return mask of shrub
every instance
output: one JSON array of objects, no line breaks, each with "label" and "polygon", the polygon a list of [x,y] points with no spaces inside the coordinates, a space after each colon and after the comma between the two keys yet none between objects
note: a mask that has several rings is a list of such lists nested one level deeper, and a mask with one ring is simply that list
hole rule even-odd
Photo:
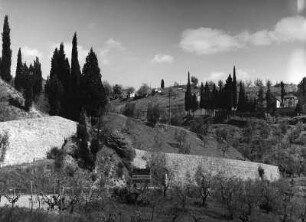
[{"label": "shrub", "polygon": [[205,123],[202,118],[198,118],[200,119],[194,121],[191,123],[191,127],[190,129],[191,131],[200,135],[207,135],[209,128],[209,124]]},{"label": "shrub", "polygon": [[116,173],[118,178],[122,178],[123,174],[124,164],[122,162],[118,162],[117,167]]},{"label": "shrub", "polygon": [[259,176],[263,181],[264,178],[264,173],[265,173],[264,169],[260,166],[258,168],[258,172]]},{"label": "shrub", "polygon": [[148,123],[152,125],[152,126],[156,126],[154,125],[159,121],[160,115],[159,105],[157,104],[156,103],[153,107],[151,103],[148,104],[147,113],[147,119]]},{"label": "shrub", "polygon": [[129,117],[134,117],[135,113],[135,109],[136,105],[135,103],[130,103],[126,104],[124,109],[123,114]]},{"label": "shrub", "polygon": [[2,134],[0,134],[0,149],[1,153],[0,158],[0,162],[3,162],[4,161],[8,146],[9,146],[9,136],[7,131],[6,131]]},{"label": "shrub", "polygon": [[54,166],[57,170],[62,168],[64,159],[64,154],[63,150],[56,147],[54,147],[48,152],[47,153],[47,159],[54,159],[55,163],[54,161]]}]

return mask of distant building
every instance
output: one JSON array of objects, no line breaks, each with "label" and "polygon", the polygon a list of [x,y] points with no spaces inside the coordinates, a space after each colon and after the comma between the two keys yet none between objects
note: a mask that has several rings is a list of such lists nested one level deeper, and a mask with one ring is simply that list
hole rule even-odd
[{"label": "distant building", "polygon": [[284,103],[282,107],[282,105],[281,96],[277,96],[276,99],[276,108],[295,108],[297,106],[298,102],[298,97],[296,97],[296,96],[292,94],[289,94],[284,96]]}]

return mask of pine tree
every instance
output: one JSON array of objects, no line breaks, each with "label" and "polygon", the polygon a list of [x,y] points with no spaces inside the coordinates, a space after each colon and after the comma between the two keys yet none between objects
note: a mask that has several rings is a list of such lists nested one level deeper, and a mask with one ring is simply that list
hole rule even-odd
[{"label": "pine tree", "polygon": [[12,52],[10,46],[11,46],[10,33],[10,29],[8,21],[8,16],[6,15],[4,19],[3,31],[2,36],[2,60],[0,70],[0,74],[1,78],[7,82],[10,82],[12,78],[11,73],[11,58]]},{"label": "pine tree", "polygon": [[185,109],[188,113],[188,115],[190,115],[190,111],[192,108],[192,94],[191,89],[190,78],[190,74],[188,71],[188,80],[186,88],[185,97]]},{"label": "pine tree", "polygon": [[237,87],[236,74],[236,70],[234,65],[233,72],[233,84],[232,82],[233,86],[233,107],[236,108],[237,106]]},{"label": "pine tree", "polygon": [[78,119],[81,109],[81,72],[79,63],[78,58],[77,39],[77,34],[75,33],[73,37],[72,44],[71,66],[71,106],[72,110],[71,113],[71,118],[76,121]]},{"label": "pine tree", "polygon": [[37,99],[40,94],[41,94],[42,90],[42,76],[41,65],[38,57],[37,56],[35,62],[34,60],[34,65],[33,69],[34,75],[33,91],[34,99]]},{"label": "pine tree", "polygon": [[91,116],[95,116],[100,117],[105,111],[106,106],[108,101],[105,92],[103,85],[102,85],[100,69],[98,63],[97,57],[92,48],[91,48],[83,68],[82,75],[82,81],[83,103],[85,107],[87,114]]},{"label": "pine tree", "polygon": [[161,89],[164,89],[164,79],[162,79],[161,82]]},{"label": "pine tree", "polygon": [[283,81],[282,80],[280,84],[281,88],[281,105],[283,108],[284,104],[284,97],[286,93],[285,89],[285,85]]},{"label": "pine tree", "polygon": [[19,47],[17,58],[16,74],[15,77],[14,82],[15,88],[19,91],[21,91],[22,87],[23,80],[22,77],[22,70],[23,66],[22,59],[21,49]]}]

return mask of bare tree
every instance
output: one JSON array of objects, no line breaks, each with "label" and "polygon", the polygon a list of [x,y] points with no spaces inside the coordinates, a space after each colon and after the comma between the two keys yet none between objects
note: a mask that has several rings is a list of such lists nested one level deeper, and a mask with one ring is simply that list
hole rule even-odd
[{"label": "bare tree", "polygon": [[154,184],[162,188],[163,192],[163,196],[165,197],[168,190],[174,178],[174,174],[173,170],[169,167],[167,165],[166,155],[163,153],[152,153],[150,158],[149,161],[149,166],[151,170],[151,174],[152,178]]},{"label": "bare tree", "polygon": [[214,185],[214,179],[213,175],[210,172],[203,170],[204,169],[200,166],[198,166],[198,167],[195,174],[196,187],[197,193],[198,194],[201,196],[202,202],[202,206],[206,206],[206,202],[208,197],[212,194],[212,188]]}]

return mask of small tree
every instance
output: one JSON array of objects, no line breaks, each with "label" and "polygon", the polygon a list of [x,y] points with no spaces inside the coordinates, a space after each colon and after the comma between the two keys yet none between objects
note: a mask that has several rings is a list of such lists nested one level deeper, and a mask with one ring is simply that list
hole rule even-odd
[{"label": "small tree", "polygon": [[129,99],[134,92],[135,92],[135,88],[133,87],[128,87],[127,90],[127,96]]},{"label": "small tree", "polygon": [[160,115],[159,105],[157,104],[156,103],[153,107],[151,103],[148,104],[147,115],[147,119],[148,123],[152,125],[152,126],[156,126],[154,125],[159,121]]},{"label": "small tree", "polygon": [[174,178],[174,173],[172,169],[168,167],[167,166],[166,155],[163,153],[152,153],[148,162],[149,162],[149,166],[151,170],[151,174],[152,178],[154,184],[160,187],[163,191],[163,196],[166,197],[167,192]]},{"label": "small tree", "polygon": [[150,87],[146,84],[142,84],[142,85],[138,90],[136,93],[137,96],[141,98],[145,97],[150,94]]},{"label": "small tree", "polygon": [[161,88],[164,89],[164,79],[162,79],[161,82]]},{"label": "small tree", "polygon": [[0,153],[1,151],[0,159],[0,163],[3,163],[5,159],[7,149],[9,145],[9,136],[7,131],[5,131],[1,134],[0,135]]},{"label": "small tree", "polygon": [[200,196],[202,200],[202,206],[206,206],[206,202],[208,197],[212,194],[212,189],[214,185],[214,178],[210,172],[208,172],[204,171],[202,167],[199,165],[197,169],[195,174],[196,188],[197,192]]},{"label": "small tree", "polygon": [[116,98],[122,98],[122,86],[118,84],[117,84],[113,86],[113,94],[114,98],[118,99]]},{"label": "small tree", "polygon": [[195,88],[196,86],[197,88],[198,80],[195,76],[191,76],[191,81]]}]

